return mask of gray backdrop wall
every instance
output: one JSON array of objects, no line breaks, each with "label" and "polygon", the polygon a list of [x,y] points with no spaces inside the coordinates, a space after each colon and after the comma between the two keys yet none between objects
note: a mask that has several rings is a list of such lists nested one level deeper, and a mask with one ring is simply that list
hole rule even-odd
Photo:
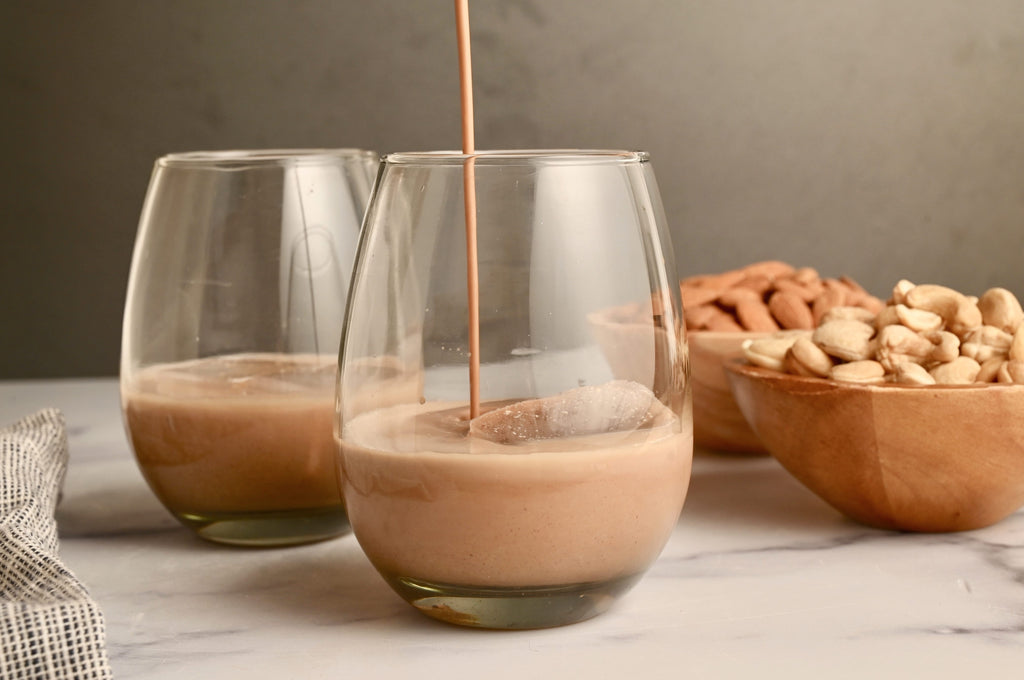
[{"label": "gray backdrop wall", "polygon": [[[573,147],[641,148],[652,152],[682,274],[721,270],[769,257],[817,267],[824,275],[850,274],[883,297],[898,278],[943,283],[976,293],[996,284],[1024,294],[1024,9],[1016,0],[475,0],[471,1],[478,148]],[[113,375],[117,372],[121,316],[132,243],[153,160],[168,151],[299,146],[359,146],[385,151],[459,147],[458,88],[452,1],[445,0],[0,0],[0,54],[3,137],[0,378]]]}]

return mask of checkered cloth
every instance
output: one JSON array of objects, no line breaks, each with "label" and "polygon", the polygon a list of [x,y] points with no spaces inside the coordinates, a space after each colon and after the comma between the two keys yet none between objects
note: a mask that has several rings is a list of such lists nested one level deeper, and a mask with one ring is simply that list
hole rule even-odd
[{"label": "checkered cloth", "polygon": [[0,429],[0,678],[7,680],[47,679],[47,680],[112,678],[105,647],[105,628],[101,612],[84,587],[59,559],[57,530],[54,513],[68,462],[67,440],[62,413],[47,408],[9,427]]}]

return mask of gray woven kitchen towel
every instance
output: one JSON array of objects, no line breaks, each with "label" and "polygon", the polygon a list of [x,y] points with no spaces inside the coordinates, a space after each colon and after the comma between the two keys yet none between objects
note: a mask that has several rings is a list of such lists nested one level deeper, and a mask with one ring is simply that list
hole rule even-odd
[{"label": "gray woven kitchen towel", "polygon": [[58,556],[57,528],[54,513],[67,466],[68,448],[63,415],[57,410],[48,408],[0,430],[0,676],[3,680],[40,679],[103,679],[112,677],[105,646],[105,629],[101,612],[82,584],[62,563]]}]

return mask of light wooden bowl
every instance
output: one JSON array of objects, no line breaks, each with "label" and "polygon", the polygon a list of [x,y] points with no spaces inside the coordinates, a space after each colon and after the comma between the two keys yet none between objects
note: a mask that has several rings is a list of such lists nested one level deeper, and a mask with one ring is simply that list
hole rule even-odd
[{"label": "light wooden bowl", "polygon": [[874,527],[907,531],[940,532],[975,529],[996,523],[1024,506],[1024,385],[917,386],[861,385],[794,376],[749,365],[738,357],[725,363],[737,404],[769,452],[800,482],[848,517]]},{"label": "light wooden bowl", "polygon": [[699,447],[720,451],[754,454],[765,454],[765,448],[758,437],[748,424],[735,401],[723,363],[727,359],[742,354],[742,344],[746,339],[764,337],[766,333],[742,332],[690,331],[687,336],[689,351],[693,400],[694,442]]}]

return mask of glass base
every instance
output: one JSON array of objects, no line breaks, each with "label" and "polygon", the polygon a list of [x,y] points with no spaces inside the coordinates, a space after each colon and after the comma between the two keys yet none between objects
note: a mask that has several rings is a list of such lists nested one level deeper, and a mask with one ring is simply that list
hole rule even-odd
[{"label": "glass base", "polygon": [[580,622],[607,611],[618,597],[630,589],[640,578],[639,574],[607,581],[543,587],[472,587],[434,583],[407,577],[392,577],[385,574],[385,579],[396,592],[425,615],[449,623],[465,626],[494,629],[533,629],[559,626]]},{"label": "glass base", "polygon": [[202,538],[213,542],[232,545],[256,547],[288,546],[322,541],[340,536],[349,532],[351,528],[345,510],[338,506],[315,508],[280,511],[229,513],[175,513],[178,519]]}]

